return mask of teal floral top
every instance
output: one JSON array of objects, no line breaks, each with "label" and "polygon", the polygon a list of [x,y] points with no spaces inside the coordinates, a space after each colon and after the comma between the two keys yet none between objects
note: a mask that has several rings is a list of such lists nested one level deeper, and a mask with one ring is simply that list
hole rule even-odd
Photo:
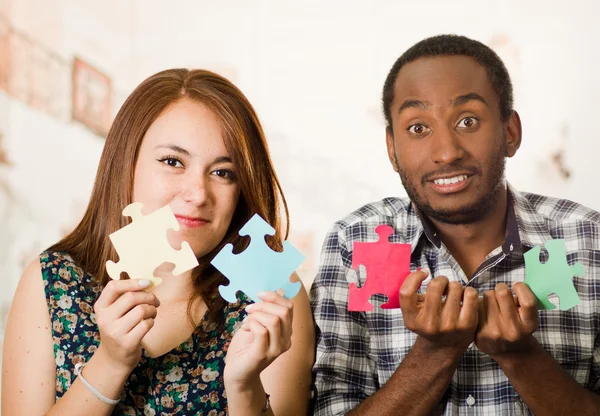
[{"label": "teal floral top", "polygon": [[[223,380],[224,358],[233,334],[245,316],[244,309],[251,301],[245,297],[235,304],[227,304],[223,310],[224,332],[219,332],[216,324],[201,323],[189,339],[162,357],[152,358],[143,353],[141,360],[126,382],[120,403],[116,406],[113,415],[142,415],[146,416],[191,415],[222,416],[227,413],[227,402]],[[92,356],[101,341],[93,310],[93,306],[102,290],[92,283],[92,277],[75,264],[71,257],[63,253],[45,252],[40,255],[41,268],[51,321],[56,365],[56,400],[60,399],[75,380],[74,368],[77,363],[86,363]]]}]

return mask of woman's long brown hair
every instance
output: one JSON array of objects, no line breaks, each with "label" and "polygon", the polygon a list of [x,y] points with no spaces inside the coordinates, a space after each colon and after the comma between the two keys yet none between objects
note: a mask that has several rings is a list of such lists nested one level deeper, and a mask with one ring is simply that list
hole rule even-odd
[{"label": "woman's long brown hair", "polygon": [[[220,123],[222,135],[235,167],[241,195],[229,228],[220,244],[199,260],[200,266],[193,270],[194,295],[188,304],[188,317],[194,325],[199,324],[192,319],[192,306],[199,296],[208,304],[208,320],[219,324],[219,314],[224,305],[224,300],[217,295],[218,285],[226,283],[225,279],[209,262],[226,243],[233,243],[235,252],[242,251],[249,242],[249,238],[239,236],[238,231],[256,212],[275,228],[276,234],[266,240],[273,249],[280,250],[289,231],[288,208],[270,157],[264,133],[255,111],[243,93],[228,80],[214,73],[204,70],[170,69],[151,76],[139,85],[127,99],[116,116],[106,139],[90,201],[82,220],[72,232],[48,250],[68,253],[81,268],[94,277],[96,283],[103,287],[110,279],[105,268],[107,260],[118,261],[118,256],[108,238],[110,234],[131,222],[120,214],[123,208],[132,202],[134,172],[140,146],[148,128],[168,106],[184,98],[199,102],[214,112]],[[285,210],[285,234],[282,235],[282,219],[280,213],[280,203]]]}]

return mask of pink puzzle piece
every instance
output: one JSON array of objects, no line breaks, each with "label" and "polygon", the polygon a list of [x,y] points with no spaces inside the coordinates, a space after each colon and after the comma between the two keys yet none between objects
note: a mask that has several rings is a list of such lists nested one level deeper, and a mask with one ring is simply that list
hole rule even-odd
[{"label": "pink puzzle piece", "polygon": [[400,308],[399,297],[399,291],[402,284],[410,272],[411,244],[390,243],[389,238],[393,233],[393,229],[387,225],[380,225],[375,230],[379,237],[379,241],[370,243],[360,242],[355,242],[353,246],[353,254],[352,267],[356,269],[362,263],[365,267],[367,272],[366,281],[362,288],[358,288],[353,282],[349,285],[348,311],[373,311],[373,306],[368,299],[375,294],[383,294],[388,297],[388,301],[381,305],[382,309]]}]

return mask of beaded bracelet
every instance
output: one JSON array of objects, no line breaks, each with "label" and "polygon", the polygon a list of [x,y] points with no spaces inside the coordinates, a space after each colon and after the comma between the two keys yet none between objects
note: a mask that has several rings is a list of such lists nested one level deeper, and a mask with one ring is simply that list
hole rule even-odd
[{"label": "beaded bracelet", "polygon": [[100,400],[105,403],[111,405],[115,405],[119,403],[121,399],[114,400],[109,398],[105,396],[91,385],[84,377],[82,373],[82,369],[87,364],[83,363],[76,363],[74,370],[75,375],[77,376],[90,392]]}]

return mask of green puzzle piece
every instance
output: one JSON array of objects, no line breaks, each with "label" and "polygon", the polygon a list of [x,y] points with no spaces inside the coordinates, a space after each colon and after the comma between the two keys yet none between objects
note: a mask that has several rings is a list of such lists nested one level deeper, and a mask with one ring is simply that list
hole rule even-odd
[{"label": "green puzzle piece", "polygon": [[540,258],[541,246],[536,246],[524,254],[526,270],[526,276],[525,283],[527,284],[538,299],[538,307],[542,310],[548,310],[555,309],[555,305],[548,300],[548,295],[555,293],[560,299],[559,306],[561,310],[567,310],[581,303],[581,301],[574,286],[572,279],[575,276],[583,276],[584,270],[582,263],[576,263],[571,267],[567,261],[565,240],[559,239],[546,241],[545,246],[549,254],[549,260],[545,263],[540,263]]}]

